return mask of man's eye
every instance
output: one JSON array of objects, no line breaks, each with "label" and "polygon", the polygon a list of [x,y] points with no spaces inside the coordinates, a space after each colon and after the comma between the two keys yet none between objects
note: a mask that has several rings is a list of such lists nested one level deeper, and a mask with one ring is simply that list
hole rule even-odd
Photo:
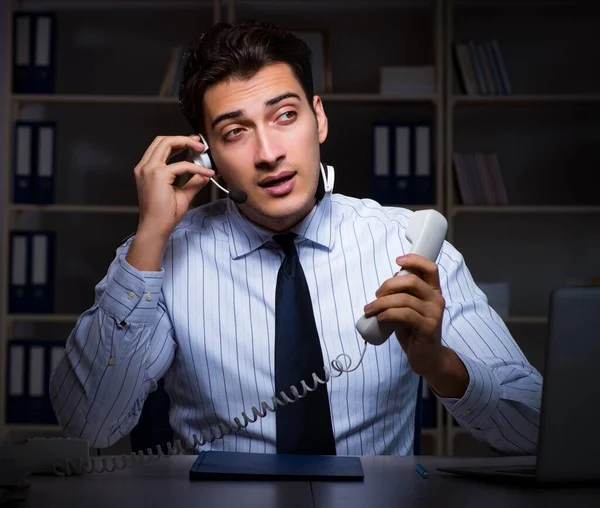
[{"label": "man's eye", "polygon": [[294,111],[290,110],[291,111],[287,111],[281,114],[279,118],[283,119],[284,120],[290,120],[296,117],[297,115],[298,114]]},{"label": "man's eye", "polygon": [[228,140],[232,138],[237,136],[242,130],[241,128],[234,128],[225,134],[224,137],[225,140]]}]

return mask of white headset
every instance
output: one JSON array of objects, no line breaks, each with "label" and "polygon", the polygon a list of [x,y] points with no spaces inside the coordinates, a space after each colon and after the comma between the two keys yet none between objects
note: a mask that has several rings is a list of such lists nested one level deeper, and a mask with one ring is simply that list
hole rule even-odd
[{"label": "white headset", "polygon": [[326,165],[327,170],[326,172],[323,163],[320,163],[320,167],[322,178],[324,183],[324,187],[325,193],[330,193],[333,191],[335,178],[335,171],[333,167],[334,166]]},{"label": "white headset", "polygon": [[197,164],[201,165],[209,169],[212,169],[212,163],[210,158],[208,154],[209,147],[207,142],[201,133],[199,135],[204,146],[204,150],[201,152],[197,152],[193,157],[193,162]]}]

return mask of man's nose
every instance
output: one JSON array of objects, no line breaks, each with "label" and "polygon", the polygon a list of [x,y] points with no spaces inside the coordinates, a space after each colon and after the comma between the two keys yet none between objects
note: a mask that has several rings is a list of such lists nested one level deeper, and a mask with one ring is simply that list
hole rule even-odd
[{"label": "man's nose", "polygon": [[285,152],[282,145],[277,140],[276,136],[270,136],[264,133],[260,133],[257,137],[257,141],[255,159],[255,166],[260,169],[274,169],[285,157]]}]

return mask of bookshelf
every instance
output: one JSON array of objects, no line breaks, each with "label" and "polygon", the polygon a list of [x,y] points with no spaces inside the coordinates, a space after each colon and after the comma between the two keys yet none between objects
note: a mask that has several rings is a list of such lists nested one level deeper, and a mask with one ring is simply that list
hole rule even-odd
[{"label": "bookshelf", "polygon": [[[33,95],[14,94],[13,101],[19,103],[89,103],[112,104],[158,104],[172,105],[177,103],[177,99],[173,97],[157,97],[149,96],[145,97],[110,95],[53,95],[49,96],[45,95]],[[342,102],[357,103],[364,102],[368,103],[372,102],[379,103],[438,103],[438,98],[436,94],[393,95],[367,94],[369,93],[360,94],[344,93],[346,94],[326,93],[320,95],[324,102]]]},{"label": "bookshelf", "polygon": [[[370,186],[372,125],[373,121],[431,121],[434,143],[434,174],[437,185],[434,202],[426,205],[394,204],[416,209],[433,207],[444,211],[444,145],[445,109],[443,32],[445,19],[442,0],[359,0],[301,1],[279,0],[203,0],[168,1],[54,0],[12,1],[2,3],[8,28],[6,32],[3,107],[8,112],[1,147],[3,172],[2,243],[8,253],[9,232],[15,229],[50,229],[56,233],[56,253],[70,253],[56,258],[55,312],[17,314],[8,312],[8,283],[4,283],[0,293],[1,375],[6,378],[7,341],[14,337],[66,338],[81,313],[90,306],[95,284],[103,277],[120,240],[136,229],[138,208],[132,170],[154,135],[188,133],[189,128],[178,112],[177,98],[157,95],[173,47],[191,40],[210,24],[223,19],[233,21],[255,16],[293,29],[324,29],[328,32],[331,61],[332,89],[322,95],[331,128],[329,139],[323,147],[323,159],[337,168],[336,192],[367,198]],[[56,15],[58,33],[55,88],[52,94],[12,93],[12,12],[16,10],[49,10]],[[12,203],[12,131],[15,119],[51,119],[57,122],[55,199],[51,204]],[[435,87],[432,93],[382,95],[379,91],[379,70],[386,65],[429,65],[435,68]],[[0,395],[0,440],[15,436],[49,434],[60,431],[56,426],[7,423],[5,390]],[[440,416],[435,427],[423,429],[424,453],[444,453],[445,426]],[[211,187],[202,191],[198,204],[221,196]],[[9,267],[6,255],[2,260],[2,281],[8,281]],[[436,414],[444,415],[440,403]]]},{"label": "bookshelf", "polygon": [[[519,2],[453,0],[448,2],[445,17],[445,138],[446,211],[449,222],[449,238],[463,254],[476,282],[508,281],[510,289],[510,314],[503,318],[513,336],[532,364],[543,372],[549,291],[571,279],[587,279],[599,276],[596,252],[600,246],[600,233],[597,226],[600,215],[600,199],[592,184],[594,169],[600,163],[594,139],[600,134],[600,73],[589,64],[598,56],[598,33],[590,27],[599,20],[589,3],[535,0]],[[496,38],[499,42],[512,86],[510,95],[486,94],[467,94],[463,86],[461,69],[456,60],[454,44],[473,40],[476,44]],[[464,204],[456,176],[453,153],[497,152],[509,202],[501,205]],[[486,455],[491,453],[448,417],[446,423],[446,452],[451,455]]]}]

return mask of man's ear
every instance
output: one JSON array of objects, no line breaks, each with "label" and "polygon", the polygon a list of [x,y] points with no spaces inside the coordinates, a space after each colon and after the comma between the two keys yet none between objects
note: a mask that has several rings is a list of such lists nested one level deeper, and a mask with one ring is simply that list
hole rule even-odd
[{"label": "man's ear", "polygon": [[316,95],[313,98],[313,109],[314,109],[317,122],[317,127],[318,139],[320,144],[324,143],[327,137],[328,133],[328,120],[325,114],[323,104],[320,97]]}]

